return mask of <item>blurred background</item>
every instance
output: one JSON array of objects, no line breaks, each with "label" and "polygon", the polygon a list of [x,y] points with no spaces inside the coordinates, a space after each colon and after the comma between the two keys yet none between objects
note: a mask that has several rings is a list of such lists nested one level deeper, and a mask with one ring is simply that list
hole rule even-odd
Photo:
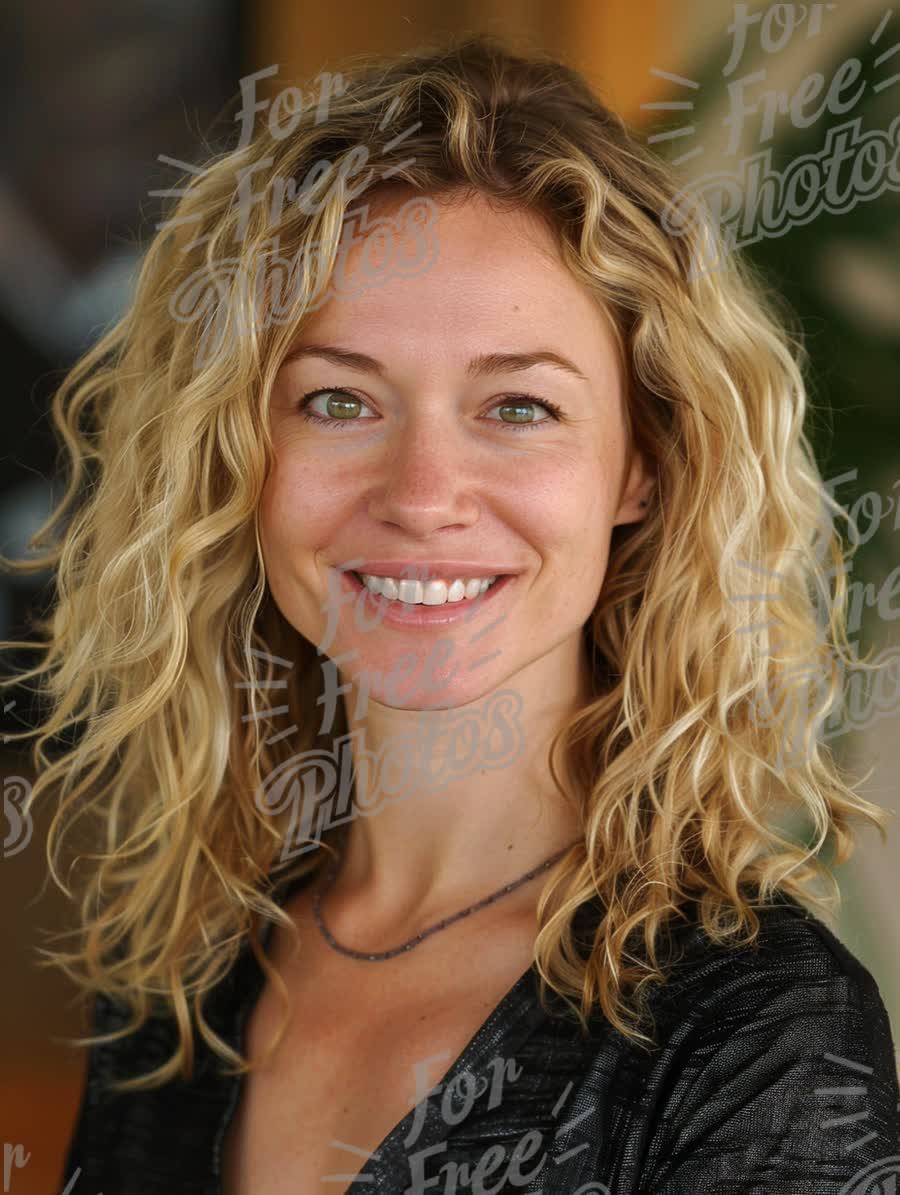
[{"label": "blurred background", "polygon": [[[895,132],[900,105],[900,15],[880,3],[734,5],[723,0],[384,0],[378,5],[352,0],[326,7],[290,0],[83,0],[73,7],[40,0],[8,0],[0,13],[4,121],[0,151],[0,341],[7,380],[6,447],[0,472],[0,550],[24,557],[28,540],[60,496],[48,415],[51,396],[69,365],[124,311],[141,254],[161,217],[161,196],[185,168],[235,144],[239,79],[278,64],[258,90],[269,97],[292,81],[305,88],[348,55],[412,48],[433,34],[491,31],[520,49],[546,48],[576,67],[657,153],[674,161],[688,185],[741,200],[744,250],[799,316],[811,357],[812,441],[837,499],[858,518],[861,542],[851,570],[851,640],[873,660],[900,656],[900,406],[900,227]],[[62,926],[66,909],[44,873],[47,810],[37,808],[30,828],[17,815],[17,792],[28,784],[29,758],[2,747],[4,795],[0,863],[4,984],[0,988],[0,1146],[20,1144],[32,1156],[0,1189],[26,1195],[55,1191],[80,1092],[84,1057],[60,1040],[82,1030],[71,988],[62,976],[34,965],[40,930]],[[838,933],[877,978],[900,1046],[900,829],[893,827],[886,847],[866,829],[854,859],[838,871],[845,903]],[[874,691],[871,676],[855,700],[852,722],[831,727],[829,742],[854,775],[874,767],[862,794],[895,814],[900,808],[900,683]],[[0,638],[28,638],[28,613],[45,612],[48,577],[0,577]],[[809,191],[823,191],[825,154],[844,148],[842,170],[825,208]],[[29,693],[8,690],[3,715],[6,734],[28,718]],[[776,172],[787,182],[797,171],[786,216]]]}]

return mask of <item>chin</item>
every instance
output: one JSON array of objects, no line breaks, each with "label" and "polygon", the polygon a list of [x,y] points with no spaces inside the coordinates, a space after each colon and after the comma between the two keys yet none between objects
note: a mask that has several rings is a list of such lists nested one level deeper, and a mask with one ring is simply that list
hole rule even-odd
[{"label": "chin", "polygon": [[467,683],[458,675],[441,686],[435,681],[429,684],[414,677],[405,683],[398,680],[397,684],[371,683],[368,695],[368,699],[389,708],[414,712],[434,710],[452,710],[487,701],[503,684],[484,677],[479,678],[479,683],[474,684],[471,677]]}]

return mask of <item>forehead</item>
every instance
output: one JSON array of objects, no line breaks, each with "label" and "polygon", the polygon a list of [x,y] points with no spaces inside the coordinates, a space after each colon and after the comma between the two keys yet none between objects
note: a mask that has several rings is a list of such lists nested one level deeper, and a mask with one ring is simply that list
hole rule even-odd
[{"label": "forehead", "polygon": [[[483,352],[554,349],[577,359],[585,373],[598,375],[617,368],[615,340],[598,298],[574,277],[563,261],[552,230],[538,213],[520,208],[500,208],[480,194],[429,198],[431,216],[426,232],[402,220],[402,211],[417,194],[406,187],[376,195],[366,211],[366,221],[386,220],[403,245],[392,260],[406,263],[392,271],[388,252],[369,255],[377,235],[358,223],[344,261],[339,257],[335,272],[340,275],[325,302],[302,322],[291,342],[295,345],[332,340],[386,360],[394,351],[432,360],[439,356],[451,362]],[[341,277],[353,279],[353,293],[340,294]],[[373,259],[389,263],[381,275],[370,269]],[[426,257],[425,266],[411,264]]]}]

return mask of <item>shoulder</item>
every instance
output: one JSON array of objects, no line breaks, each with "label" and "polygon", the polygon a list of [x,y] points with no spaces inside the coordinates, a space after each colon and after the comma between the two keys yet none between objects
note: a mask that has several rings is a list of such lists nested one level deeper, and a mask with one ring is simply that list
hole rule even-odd
[{"label": "shoulder", "polygon": [[695,1020],[701,1007],[708,1013],[720,1006],[732,1019],[740,1009],[749,1015],[778,996],[805,995],[822,1012],[840,1015],[850,1009],[885,1010],[875,978],[859,958],[818,917],[788,895],[780,894],[775,903],[754,908],[759,921],[759,933],[753,942],[741,945],[714,942],[699,924],[691,924],[672,935],[674,949],[667,970],[668,978],[659,1001],[668,1016],[693,1014]]},{"label": "shoulder", "polygon": [[[77,1174],[88,1189],[144,1193],[196,1189],[193,1183],[203,1158],[188,1159],[186,1152],[174,1144],[161,1150],[158,1143],[181,1143],[188,1123],[192,1141],[211,1141],[230,1089],[218,1076],[211,1051],[194,1031],[194,1073],[188,1082],[172,1070],[172,1060],[180,1041],[177,1020],[167,1011],[154,1012],[138,1027],[131,1029],[132,1013],[125,1003],[103,991],[92,997],[90,1034],[104,1039],[89,1045],[84,1087],[65,1158],[62,1186]],[[170,1076],[154,1087],[122,1089],[115,1085],[163,1070]],[[105,1036],[125,1029],[125,1033],[107,1041]]]},{"label": "shoulder", "polygon": [[695,920],[674,925],[659,953],[666,982],[647,987],[645,1005],[653,1023],[642,1027],[655,1043],[652,1048],[616,1032],[598,1008],[587,1042],[569,1028],[543,1028],[536,1045],[553,1061],[548,1073],[573,1079],[573,1131],[556,1163],[578,1152],[567,1147],[587,1139],[595,1148],[576,1163],[571,1189],[616,1191],[616,1195],[725,1195],[794,1195],[801,1190],[826,1195],[876,1189],[851,1184],[900,1174],[898,1130],[898,1086],[891,1029],[879,989],[870,971],[818,917],[794,900],[781,895],[771,905],[754,906],[760,929],[754,942],[736,946],[715,942]]},{"label": "shoulder", "polygon": [[[756,1190],[731,1183],[767,1180],[766,1190],[788,1192],[792,1181],[821,1182],[815,1190],[835,1191],[864,1168],[898,1152],[898,1087],[891,1026],[877,983],[865,965],[812,912],[783,895],[776,904],[756,909],[761,926],[755,943],[734,948],[715,943],[696,925],[680,936],[679,949],[654,1011],[661,1051],[648,1074],[647,1102],[655,1107],[648,1128],[646,1159],[654,1190]],[[703,1178],[704,1167],[712,1168],[713,1180]]]},{"label": "shoulder", "polygon": [[870,990],[875,981],[865,966],[825,923],[793,898],[781,893],[772,904],[753,907],[759,922],[759,933],[752,943],[737,946],[714,941],[697,921],[680,927],[671,935],[675,948],[671,977],[675,989],[728,980],[739,982],[747,973],[771,983],[814,982],[842,977]]},{"label": "shoulder", "polygon": [[[152,1141],[180,1140],[186,1118],[193,1124],[192,1132],[212,1134],[234,1080],[221,1080],[221,1061],[195,1026],[192,1032],[193,1075],[187,1081],[171,1068],[181,1042],[178,1020],[168,1008],[157,1008],[137,1027],[129,1003],[108,992],[99,990],[91,999],[88,1036],[101,1039],[84,1046],[87,1056],[83,1089],[64,1163],[63,1186],[78,1170],[84,1183],[131,1192],[141,1174],[142,1192],[182,1189],[184,1156],[178,1150],[158,1151]],[[232,1049],[238,1046],[236,1016],[246,992],[241,985],[250,966],[244,952],[238,962],[210,992],[204,1006],[204,1020]],[[170,1076],[154,1087],[122,1089],[115,1085],[140,1078],[164,1068]]]},{"label": "shoulder", "polygon": [[764,1044],[805,1055],[839,1053],[845,1058],[877,1055],[892,1059],[893,1043],[888,1016],[879,987],[870,970],[817,916],[791,898],[781,894],[774,904],[756,908],[760,931],[752,943],[738,945],[716,942],[696,923],[672,935],[673,950],[664,969],[668,977],[649,1004],[660,1043],[690,1049],[696,1056],[712,1055],[727,1044],[732,1051],[760,1049]]}]

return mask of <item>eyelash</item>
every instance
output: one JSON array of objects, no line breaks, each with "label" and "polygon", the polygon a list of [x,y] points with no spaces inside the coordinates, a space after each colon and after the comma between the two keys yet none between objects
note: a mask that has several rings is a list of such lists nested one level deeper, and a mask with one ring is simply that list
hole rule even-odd
[{"label": "eyelash", "polygon": [[[312,399],[323,393],[337,393],[347,395],[362,403],[362,399],[341,387],[324,387],[307,392],[298,400],[297,407],[302,417],[311,422],[329,426],[336,425],[344,427],[355,422],[364,422],[364,420],[339,419],[320,415],[307,409]],[[516,400],[522,400],[527,403],[545,407],[551,415],[550,419],[521,424],[507,423],[501,420],[491,421],[515,431],[530,430],[548,423],[561,421],[563,417],[562,409],[554,403],[527,393],[517,393],[506,396],[509,401],[494,405],[514,405]]]}]

